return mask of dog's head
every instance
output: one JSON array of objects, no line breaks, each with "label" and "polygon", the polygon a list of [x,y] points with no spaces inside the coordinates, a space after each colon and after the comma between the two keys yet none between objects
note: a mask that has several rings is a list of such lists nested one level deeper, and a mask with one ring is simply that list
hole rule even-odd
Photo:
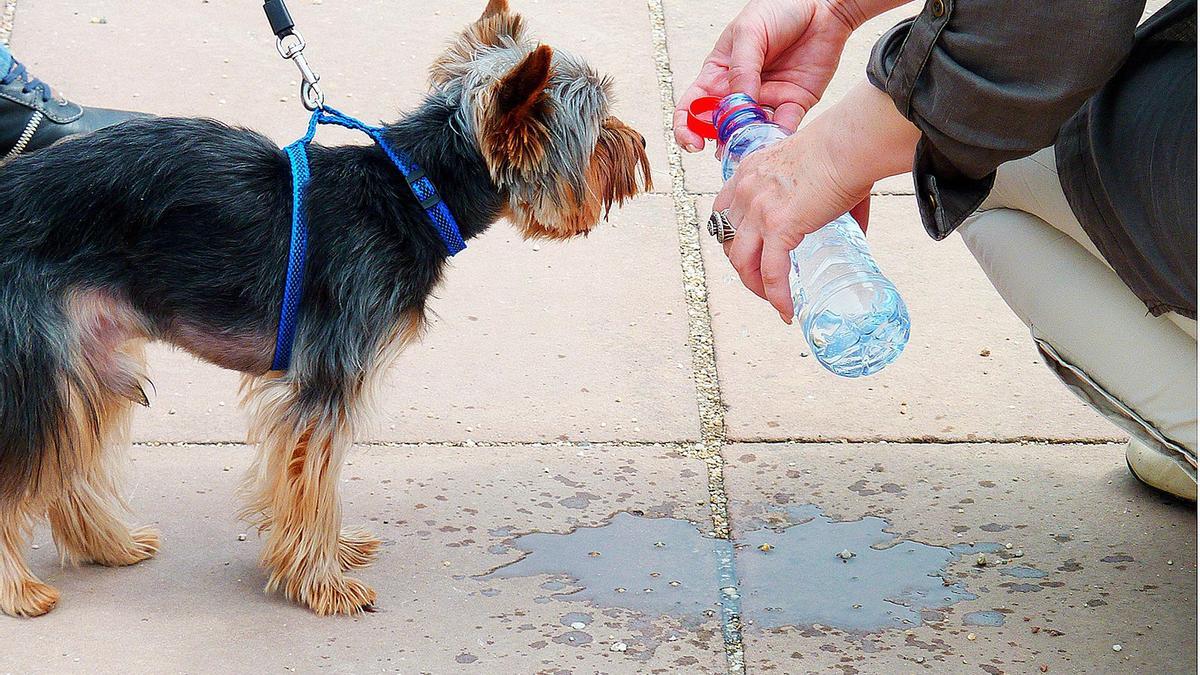
[{"label": "dog's head", "polygon": [[507,194],[510,215],[527,237],[562,239],[589,232],[613,206],[651,187],[650,172],[643,136],[610,114],[611,84],[580,59],[529,39],[521,16],[509,10],[507,0],[490,0],[481,17],[462,32],[432,66],[431,85],[458,103],[459,127],[473,136],[495,182]]}]

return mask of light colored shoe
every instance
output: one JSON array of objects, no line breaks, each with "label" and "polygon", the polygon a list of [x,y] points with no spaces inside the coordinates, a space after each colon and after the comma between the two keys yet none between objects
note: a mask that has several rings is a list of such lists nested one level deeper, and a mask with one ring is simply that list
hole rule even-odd
[{"label": "light colored shoe", "polygon": [[1155,489],[1192,502],[1197,502],[1197,479],[1171,458],[1136,440],[1130,440],[1126,450],[1126,459],[1131,472],[1139,481]]}]

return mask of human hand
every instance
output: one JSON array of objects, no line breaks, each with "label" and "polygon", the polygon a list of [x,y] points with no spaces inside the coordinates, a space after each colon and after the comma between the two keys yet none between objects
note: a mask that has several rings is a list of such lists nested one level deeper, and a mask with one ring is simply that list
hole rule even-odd
[{"label": "human hand", "polygon": [[713,212],[727,211],[728,220],[736,226],[736,236],[723,244],[725,252],[745,287],[770,302],[786,323],[792,323],[794,312],[789,277],[791,267],[790,252],[800,244],[804,236],[815,231],[849,211],[865,232],[869,214],[871,183],[848,187],[835,169],[834,157],[811,144],[814,134],[801,130],[786,140],[748,156],[717,196],[713,206]]},{"label": "human hand", "polygon": [[751,0],[723,32],[705,61],[698,76],[679,100],[673,122],[676,143],[692,153],[704,149],[705,140],[687,128],[688,109],[693,101],[702,96],[722,97],[735,92],[747,93],[761,104],[775,109],[774,121],[790,131],[795,129],[808,110],[819,101],[835,72],[848,36],[866,19],[854,0]]},{"label": "human hand", "polygon": [[747,288],[769,301],[787,323],[791,323],[794,311],[789,287],[790,253],[804,237],[849,211],[866,231],[870,192],[876,180],[908,171],[921,132],[899,113],[888,96],[864,80],[831,108],[791,136],[745,157],[732,177],[717,196],[712,211],[728,210],[728,220],[736,229],[736,237],[724,244],[726,253]]}]

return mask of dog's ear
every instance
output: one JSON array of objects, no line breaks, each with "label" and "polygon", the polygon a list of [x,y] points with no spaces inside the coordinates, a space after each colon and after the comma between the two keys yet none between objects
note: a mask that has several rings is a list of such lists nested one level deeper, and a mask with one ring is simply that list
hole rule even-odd
[{"label": "dog's ear", "polygon": [[518,44],[525,40],[525,28],[523,18],[509,9],[507,0],[489,0],[480,18],[466,27],[450,44],[444,53],[436,59],[431,68],[430,82],[433,86],[439,87],[464,74],[480,53],[486,49]]},{"label": "dog's ear", "polygon": [[540,45],[500,79],[494,86],[489,103],[481,110],[482,118],[479,125],[483,154],[494,176],[503,183],[529,171],[542,162],[549,139],[546,121],[550,115],[549,99],[545,91],[551,77],[553,51],[549,46]]},{"label": "dog's ear", "polygon": [[507,0],[489,0],[489,1],[480,18],[481,21],[499,15],[505,14],[509,12],[509,5]]}]

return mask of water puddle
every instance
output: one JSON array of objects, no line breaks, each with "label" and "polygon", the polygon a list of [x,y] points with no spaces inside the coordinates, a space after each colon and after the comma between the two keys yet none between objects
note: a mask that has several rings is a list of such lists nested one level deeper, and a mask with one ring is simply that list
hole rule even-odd
[{"label": "water puddle", "polygon": [[[904,539],[886,531],[890,523],[875,516],[853,521],[836,521],[813,506],[787,510],[788,525],[780,528],[761,527],[733,543],[706,537],[689,521],[665,518],[645,518],[621,512],[603,525],[562,534],[535,533],[516,537],[509,545],[527,555],[482,577],[486,579],[549,575],[562,589],[559,599],[586,601],[605,607],[621,607],[651,615],[671,615],[683,618],[739,614],[761,628],[819,624],[858,632],[921,624],[922,612],[976,598],[961,583],[944,584],[947,566],[963,555],[993,552],[1001,548],[997,543],[940,547]],[[993,613],[979,612],[979,625],[992,625]]]}]

